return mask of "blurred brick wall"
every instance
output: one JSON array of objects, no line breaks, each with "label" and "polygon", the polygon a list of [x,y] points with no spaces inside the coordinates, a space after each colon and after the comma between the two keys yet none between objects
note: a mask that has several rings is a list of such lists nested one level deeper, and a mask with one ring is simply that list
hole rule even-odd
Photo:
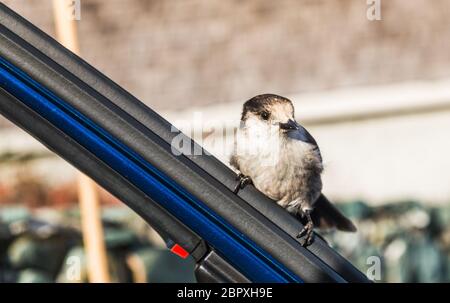
[{"label": "blurred brick wall", "polygon": [[[385,83],[415,79],[429,79],[450,76],[450,20],[446,14],[450,9],[450,1],[446,0],[382,0],[382,22],[369,22],[366,18],[366,0],[338,0],[229,1],[107,0],[81,0],[82,10],[79,24],[82,54],[85,59],[151,106],[158,110],[178,109],[183,107],[246,99],[258,93],[269,92],[284,94],[296,93],[307,90],[318,90],[341,86]],[[6,4],[50,34],[54,33],[50,0],[6,0]]]}]

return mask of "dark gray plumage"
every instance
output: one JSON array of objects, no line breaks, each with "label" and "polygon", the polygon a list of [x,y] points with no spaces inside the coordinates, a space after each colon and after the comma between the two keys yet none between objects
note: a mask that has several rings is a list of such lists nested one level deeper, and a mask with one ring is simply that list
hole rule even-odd
[{"label": "dark gray plumage", "polygon": [[321,174],[323,170],[322,157],[317,143],[310,133],[294,120],[294,108],[292,103],[289,99],[276,95],[266,94],[257,96],[244,103],[241,119],[241,125],[237,132],[235,144],[230,164],[241,173],[241,179],[236,190],[248,183],[252,182],[256,188],[298,217],[305,223],[305,229],[300,232],[298,236],[306,235],[304,244],[308,245],[312,239],[312,232],[314,225],[327,228],[334,227],[347,231],[355,231],[356,229],[352,222],[346,218],[321,194],[322,188]]}]

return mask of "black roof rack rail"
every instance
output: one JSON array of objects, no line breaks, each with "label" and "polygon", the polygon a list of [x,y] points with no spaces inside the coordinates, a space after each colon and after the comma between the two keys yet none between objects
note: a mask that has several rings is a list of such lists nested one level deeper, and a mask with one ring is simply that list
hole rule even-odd
[{"label": "black roof rack rail", "polygon": [[187,154],[176,156],[171,151],[171,140],[180,133],[171,132],[171,124],[87,63],[1,3],[0,5],[0,113],[28,132],[56,153],[84,172],[138,213],[164,238],[169,248],[177,247],[192,255],[197,263],[197,276],[200,281],[233,282],[369,282],[367,278],[350,263],[331,248],[319,237],[307,248],[302,247],[295,236],[302,227],[301,223],[250,185],[236,195],[232,192],[235,184],[235,173],[211,155],[192,156]]}]

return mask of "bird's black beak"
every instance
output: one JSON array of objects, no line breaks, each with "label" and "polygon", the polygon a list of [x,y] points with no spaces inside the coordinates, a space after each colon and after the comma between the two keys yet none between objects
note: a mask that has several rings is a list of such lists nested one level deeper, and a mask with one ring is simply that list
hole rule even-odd
[{"label": "bird's black beak", "polygon": [[289,118],[288,122],[284,123],[280,123],[279,125],[280,129],[287,130],[297,130],[298,128],[298,124],[294,121],[290,119]]}]

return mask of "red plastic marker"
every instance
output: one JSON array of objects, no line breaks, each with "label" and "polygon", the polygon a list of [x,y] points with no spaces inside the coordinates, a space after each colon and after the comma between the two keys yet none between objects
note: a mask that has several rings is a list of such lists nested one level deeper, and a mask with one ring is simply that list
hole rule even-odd
[{"label": "red plastic marker", "polygon": [[172,252],[182,258],[185,259],[189,256],[189,252],[188,252],[183,248],[180,245],[176,244],[171,248],[171,252]]}]

